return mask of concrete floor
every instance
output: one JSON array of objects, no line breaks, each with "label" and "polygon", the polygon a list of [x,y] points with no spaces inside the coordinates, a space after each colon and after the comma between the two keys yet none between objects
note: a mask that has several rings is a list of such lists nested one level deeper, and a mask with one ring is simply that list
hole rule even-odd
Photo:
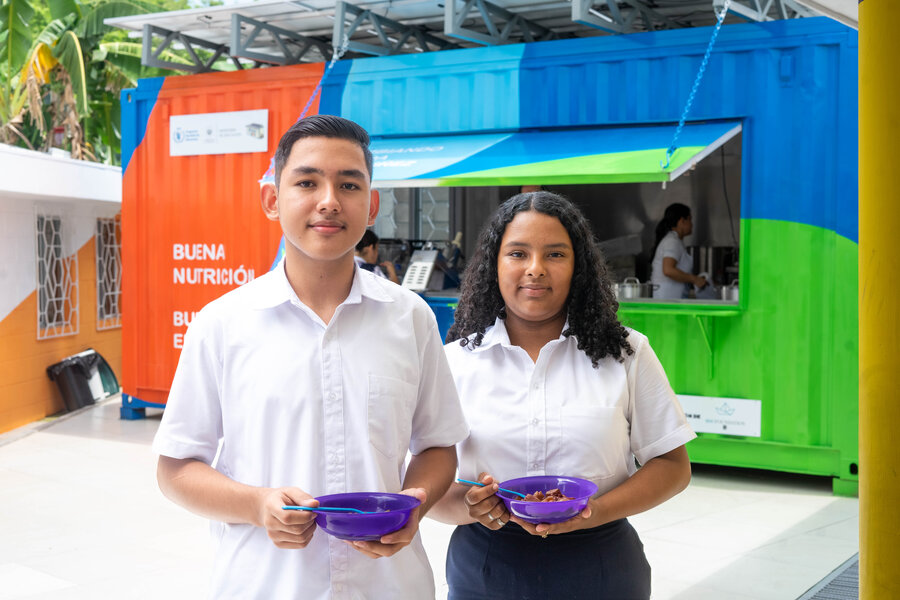
[{"label": "concrete floor", "polygon": [[[162,412],[149,410],[147,420],[121,421],[118,415],[119,399],[114,397],[92,407],[0,435],[0,599],[203,599],[211,563],[206,522],[165,500],[155,484],[155,458],[149,447]],[[691,487],[674,499],[631,520],[642,537],[653,572],[653,598],[687,600],[795,600],[858,551],[858,500],[833,496],[829,479],[697,465]],[[420,527],[432,564],[440,598],[445,598],[444,555],[451,527],[426,519]]]}]

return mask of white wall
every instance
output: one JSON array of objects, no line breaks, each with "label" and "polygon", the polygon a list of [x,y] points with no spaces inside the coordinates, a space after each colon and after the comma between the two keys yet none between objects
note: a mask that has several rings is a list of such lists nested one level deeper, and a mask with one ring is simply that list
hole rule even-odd
[{"label": "white wall", "polygon": [[36,241],[35,216],[37,212],[60,215],[63,220],[63,251],[67,256],[78,250],[94,235],[97,218],[113,217],[121,210],[121,168],[51,156],[0,144],[0,321],[4,318],[35,289]]}]

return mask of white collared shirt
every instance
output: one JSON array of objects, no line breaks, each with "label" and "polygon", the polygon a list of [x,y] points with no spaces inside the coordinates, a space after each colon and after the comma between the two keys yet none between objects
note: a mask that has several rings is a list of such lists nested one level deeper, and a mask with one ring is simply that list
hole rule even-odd
[{"label": "white collared shirt", "polygon": [[674,299],[680,299],[685,297],[686,284],[670,278],[663,273],[663,258],[672,258],[676,260],[676,267],[686,273],[692,273],[693,267],[693,258],[687,251],[682,240],[675,231],[671,229],[660,242],[654,255],[651,266],[651,283],[658,286],[653,292],[653,298]]},{"label": "white collared shirt", "polygon": [[661,366],[645,336],[630,329],[628,339],[634,351],[622,364],[607,356],[595,370],[585,352],[578,349],[575,336],[549,341],[541,350],[535,363],[522,348],[511,344],[503,321],[499,318],[486,332],[481,345],[474,349],[460,347],[458,340],[444,345],[470,429],[469,438],[457,446],[460,477],[473,480],[483,471],[500,481],[531,475],[563,475],[590,479],[598,485],[600,495],[621,484],[636,471],[635,458],[642,464],[695,438]]},{"label": "white collared shirt", "polygon": [[[206,305],[190,325],[153,450],[166,457],[199,459],[240,483],[268,487],[297,486],[314,496],[355,491],[401,491],[408,449],[415,455],[431,447],[449,447],[466,437],[467,431],[432,311],[419,296],[357,267],[350,292],[327,326],[314,312],[301,303],[286,279],[282,262],[276,269]],[[370,559],[319,529],[306,549],[276,549],[264,530],[250,525],[212,522],[213,533],[218,542],[211,593],[212,599],[282,599],[433,598],[433,576],[420,538],[390,558]]]}]

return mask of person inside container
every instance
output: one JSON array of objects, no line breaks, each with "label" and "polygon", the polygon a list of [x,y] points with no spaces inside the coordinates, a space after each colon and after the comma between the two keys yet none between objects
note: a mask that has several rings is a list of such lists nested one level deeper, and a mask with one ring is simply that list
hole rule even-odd
[{"label": "person inside container", "polygon": [[653,297],[667,299],[681,299],[689,297],[692,284],[698,290],[703,290],[708,285],[705,277],[692,274],[693,266],[693,259],[684,246],[683,239],[692,233],[692,218],[690,208],[683,204],[673,203],[666,208],[663,218],[658,224],[656,230],[656,237],[651,268],[651,282],[654,286]]},{"label": "person inside container", "polygon": [[[544,598],[649,598],[650,570],[639,537],[626,518],[649,509],[680,493],[689,483],[691,471],[685,444],[695,437],[647,337],[620,324],[615,313],[618,307],[607,270],[587,220],[571,202],[550,192],[517,194],[501,205],[479,236],[475,254],[464,275],[459,302],[445,348],[470,429],[470,437],[458,445],[459,477],[484,483],[484,488],[454,483],[432,511],[432,518],[456,525],[449,544],[446,569],[450,600]],[[500,481],[535,475],[573,476],[591,480],[600,488],[583,511],[567,522],[534,525],[511,516],[496,493]]]},{"label": "person inside container", "polygon": [[[159,454],[158,482],[164,494],[179,505],[211,519],[217,546],[210,598],[433,598],[433,577],[418,531],[418,522],[448,487],[456,470],[455,444],[466,437],[467,431],[432,311],[418,295],[354,266],[353,251],[367,226],[373,224],[378,208],[377,193],[370,190],[372,163],[368,134],[354,122],[330,115],[316,115],[299,120],[281,137],[275,157],[275,182],[261,188],[261,204],[266,217],[281,224],[285,241],[285,256],[272,271],[206,305],[191,322],[153,449]],[[405,527],[376,541],[343,542],[317,530],[313,513],[282,509],[286,505],[318,506],[316,495],[359,492],[400,492],[422,500]]]},{"label": "person inside container", "polygon": [[354,259],[357,265],[361,268],[372,272],[381,277],[389,279],[393,282],[399,284],[399,281],[394,264],[390,261],[378,262],[378,248],[379,238],[372,230],[367,229],[356,246]]}]

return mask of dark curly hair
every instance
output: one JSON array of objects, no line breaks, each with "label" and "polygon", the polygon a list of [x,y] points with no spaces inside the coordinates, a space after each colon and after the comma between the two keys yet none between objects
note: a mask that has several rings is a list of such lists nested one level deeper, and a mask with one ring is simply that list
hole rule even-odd
[{"label": "dark curly hair", "polygon": [[611,355],[621,362],[625,359],[623,353],[633,354],[633,350],[626,338],[628,334],[617,318],[618,303],[614,295],[606,266],[589,224],[579,209],[567,199],[551,192],[540,191],[518,194],[505,201],[497,210],[480,234],[473,257],[463,276],[460,299],[455,314],[455,320],[446,337],[446,342],[459,340],[461,346],[479,346],[483,339],[486,328],[493,324],[498,316],[505,318],[505,305],[499,289],[497,266],[500,246],[506,227],[519,212],[534,211],[557,218],[567,231],[573,245],[575,265],[567,304],[568,328],[562,332],[565,337],[576,336],[578,348],[586,353],[595,369],[601,359]]}]

